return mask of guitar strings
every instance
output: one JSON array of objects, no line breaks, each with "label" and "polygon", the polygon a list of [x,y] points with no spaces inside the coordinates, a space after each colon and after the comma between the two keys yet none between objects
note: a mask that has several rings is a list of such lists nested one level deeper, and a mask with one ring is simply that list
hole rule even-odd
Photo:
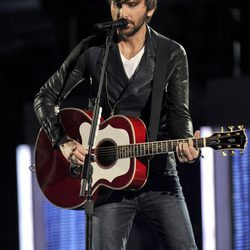
[{"label": "guitar strings", "polygon": [[[133,144],[125,145],[119,145],[109,146],[97,148],[93,151],[95,152],[97,156],[105,156],[116,153],[122,155],[126,156],[127,155],[135,155],[137,151],[137,155],[148,155],[146,154],[150,152],[153,154],[156,150],[165,153],[175,151],[174,149],[180,141],[184,142],[188,142],[190,140],[188,139],[182,139],[180,140],[172,140],[164,141],[150,142]],[[203,138],[192,138],[193,142],[195,141],[196,147],[199,148],[203,146],[204,145],[203,140]],[[154,147],[154,145],[158,145],[158,147]]]},{"label": "guitar strings", "polygon": [[[227,135],[220,135],[220,139],[217,138],[217,136],[212,136],[205,138],[188,138],[184,139],[172,140],[152,142],[147,142],[125,145],[117,145],[97,148],[93,151],[97,154],[96,155],[101,157],[103,156],[107,156],[112,154],[117,153],[118,158],[134,157],[139,156],[145,156],[154,154],[158,154],[176,151],[174,149],[179,142],[187,142],[191,139],[193,141],[194,145],[197,149],[207,146],[207,142],[211,142],[209,146],[220,144],[219,145],[223,147],[218,149],[222,150],[224,145],[224,148],[232,150],[233,149],[240,149],[241,147],[240,143],[233,143],[235,144],[228,143],[229,138],[232,138]],[[223,139],[226,139],[227,141],[223,143]],[[153,146],[158,145],[157,148]]]}]

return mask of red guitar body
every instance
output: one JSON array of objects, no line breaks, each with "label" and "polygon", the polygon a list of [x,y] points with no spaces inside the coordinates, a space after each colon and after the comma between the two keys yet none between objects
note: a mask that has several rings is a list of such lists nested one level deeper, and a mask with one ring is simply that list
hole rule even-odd
[{"label": "red guitar body", "polygon": [[[73,176],[70,170],[70,165],[58,149],[52,148],[51,144],[44,130],[40,128],[35,147],[35,167],[36,175],[39,186],[42,192],[49,201],[56,206],[68,209],[80,209],[84,207],[86,197],[79,197],[81,180],[80,175]],[[148,172],[148,168],[141,158],[128,158],[124,159],[119,159],[109,160],[107,164],[101,160],[92,163],[93,169],[93,177],[92,190],[93,198],[96,204],[100,203],[103,199],[111,190],[131,189],[139,189],[146,183]],[[113,146],[129,144],[142,143],[146,141],[146,129],[144,124],[139,118],[130,118],[123,116],[117,115],[106,120],[101,123],[98,131],[95,150],[107,144]],[[92,120],[92,113],[74,108],[68,108],[60,110],[60,115],[67,134],[88,148],[87,144]]]}]

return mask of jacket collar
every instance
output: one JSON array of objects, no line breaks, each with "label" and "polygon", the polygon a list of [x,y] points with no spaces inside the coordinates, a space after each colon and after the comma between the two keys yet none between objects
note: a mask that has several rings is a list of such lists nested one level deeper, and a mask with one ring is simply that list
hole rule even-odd
[{"label": "jacket collar", "polygon": [[146,47],[145,51],[147,54],[149,56],[154,58],[156,55],[156,49],[157,45],[158,33],[151,28],[151,27],[147,25],[147,31],[146,36],[145,49]]}]

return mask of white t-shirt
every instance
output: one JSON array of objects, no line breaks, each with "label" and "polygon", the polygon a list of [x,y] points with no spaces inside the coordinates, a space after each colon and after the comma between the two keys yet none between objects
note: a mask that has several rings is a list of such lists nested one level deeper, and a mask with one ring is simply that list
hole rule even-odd
[{"label": "white t-shirt", "polygon": [[143,48],[133,57],[129,59],[127,59],[123,56],[121,52],[120,53],[124,68],[127,75],[130,80],[131,77],[134,73],[137,67],[138,66],[143,55],[144,54],[145,46],[143,46]]}]

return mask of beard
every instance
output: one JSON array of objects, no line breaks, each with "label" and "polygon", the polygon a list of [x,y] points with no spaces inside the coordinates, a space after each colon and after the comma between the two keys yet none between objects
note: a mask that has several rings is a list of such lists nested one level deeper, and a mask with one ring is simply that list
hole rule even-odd
[{"label": "beard", "polygon": [[128,21],[128,24],[132,25],[131,26],[131,28],[120,29],[118,32],[118,35],[124,38],[127,38],[132,36],[137,33],[146,22],[147,18],[147,14],[145,12],[144,16],[143,16],[138,20],[136,24],[133,22]]}]

